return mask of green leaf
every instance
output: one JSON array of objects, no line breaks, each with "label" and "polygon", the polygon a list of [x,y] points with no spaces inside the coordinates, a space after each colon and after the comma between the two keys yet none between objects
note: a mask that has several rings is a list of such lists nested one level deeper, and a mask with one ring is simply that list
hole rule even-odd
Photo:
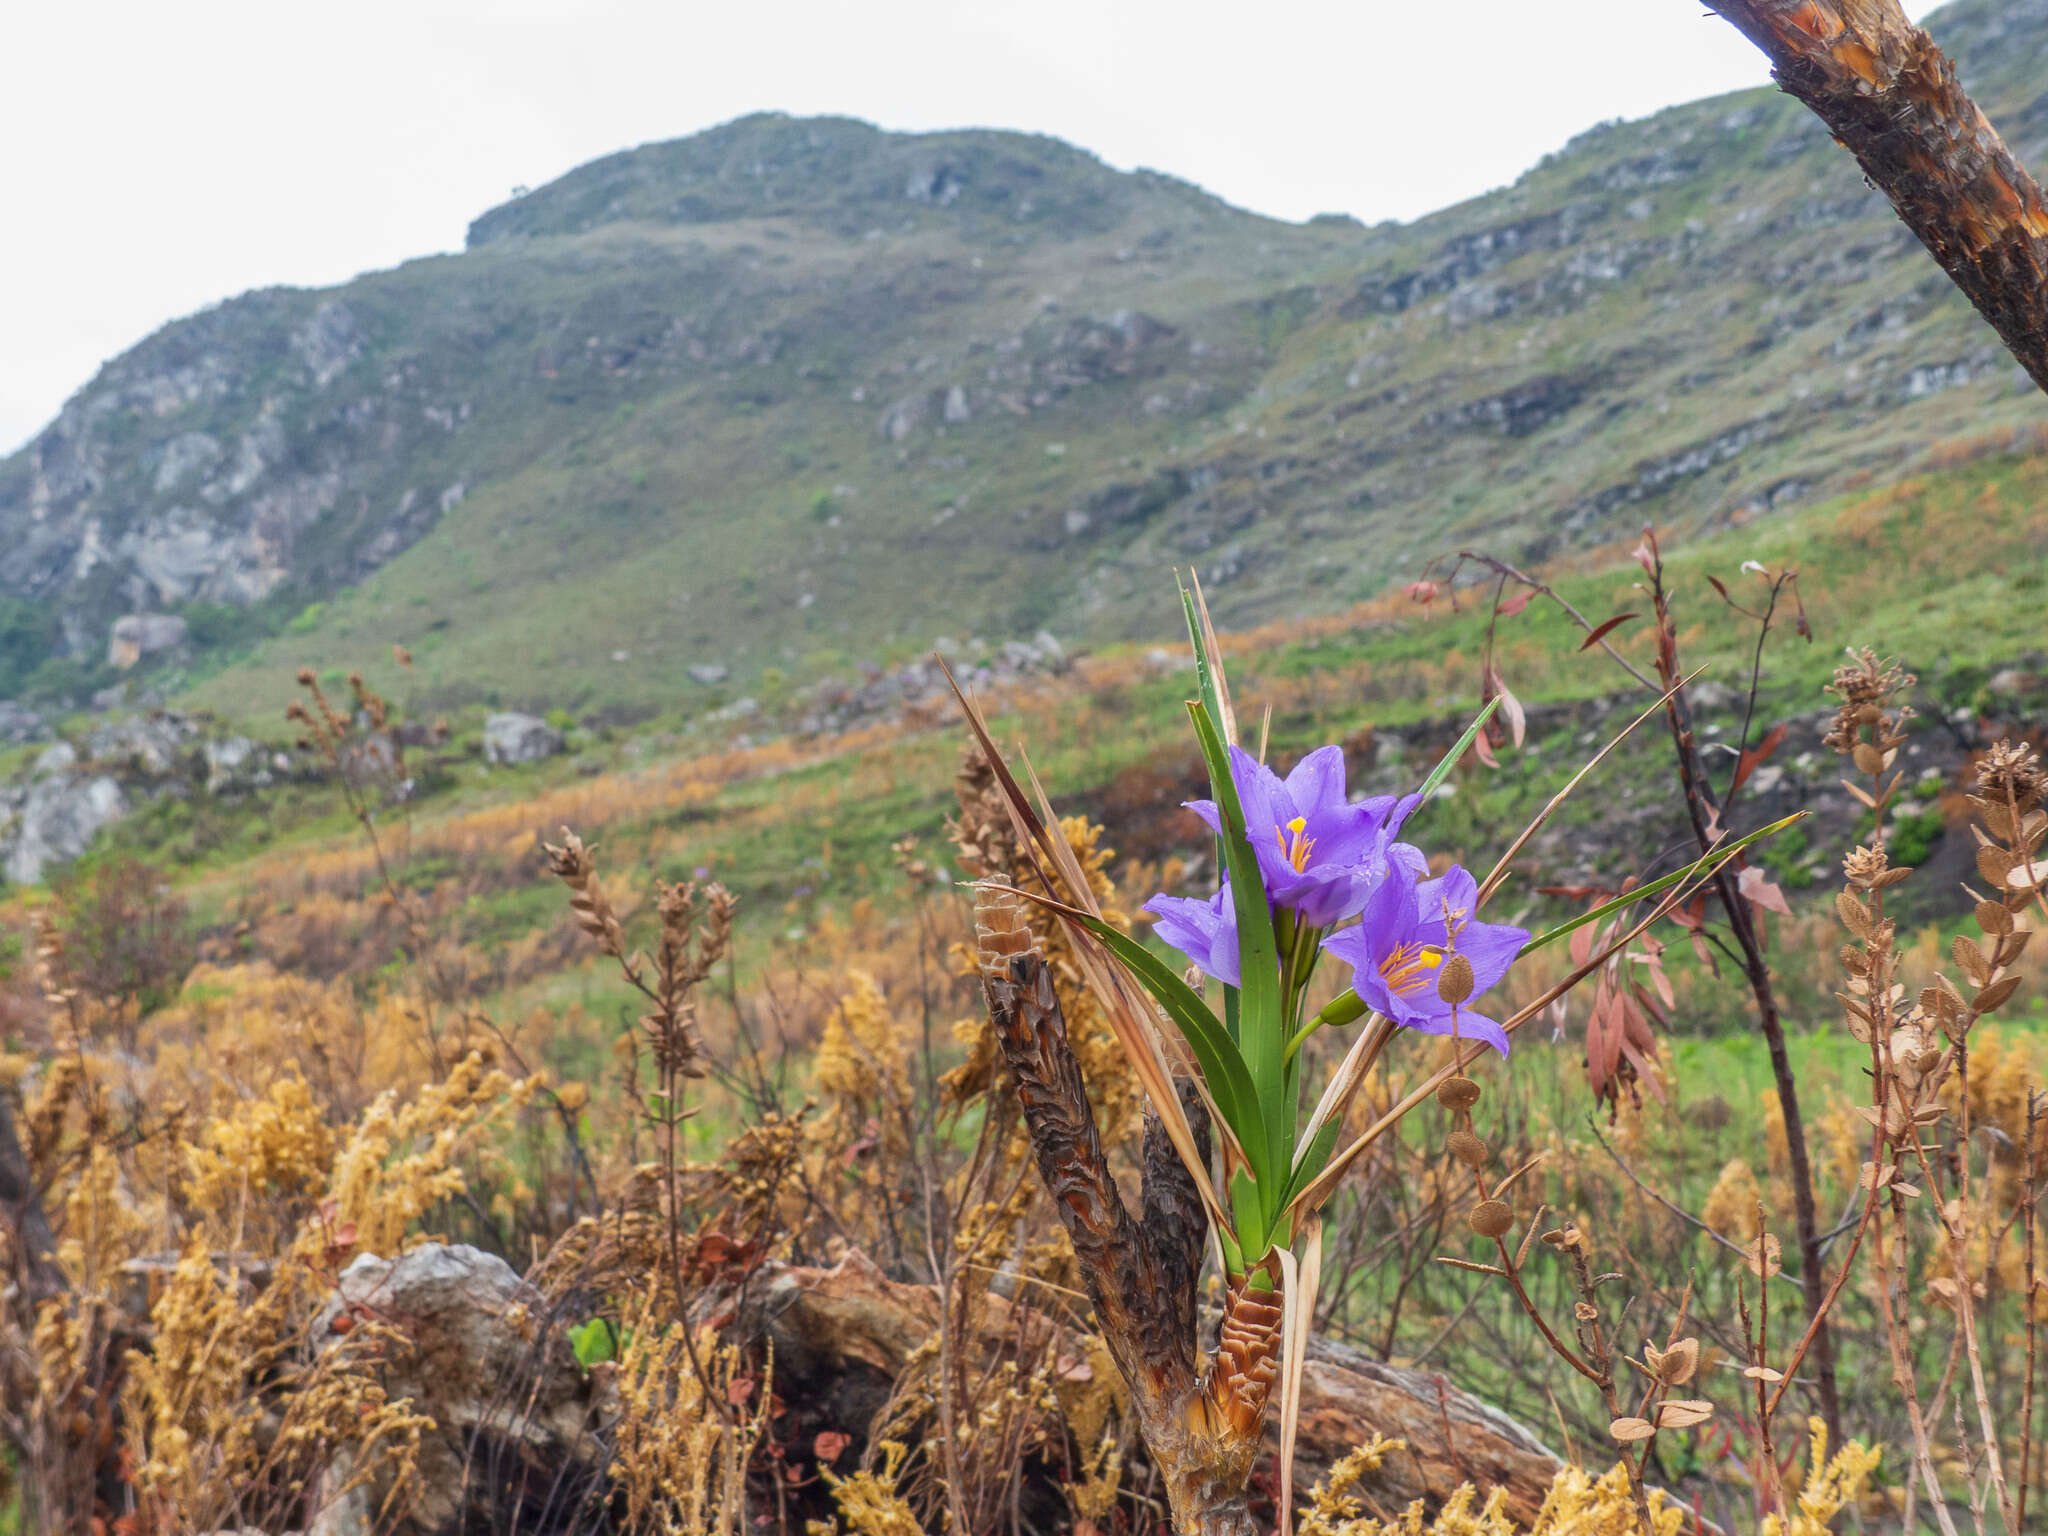
[{"label": "green leaf", "polygon": [[1519,953],[1526,955],[1590,923],[1597,922],[1650,896],[1654,896],[1699,874],[1715,869],[1751,844],[1784,830],[1812,813],[1800,811],[1756,830],[1735,841],[1718,846],[1686,867],[1628,892],[1559,925],[1532,939]]},{"label": "green leaf", "polygon": [[1240,1168],[1233,1174],[1230,1193],[1240,1247],[1240,1258],[1249,1266],[1263,1260],[1271,1245],[1268,1229],[1268,1218],[1263,1208],[1260,1189],[1255,1179],[1247,1170]]},{"label": "green leaf", "polygon": [[586,1370],[596,1364],[616,1359],[620,1341],[617,1331],[609,1320],[601,1317],[593,1317],[568,1329],[567,1333],[575,1357]]},{"label": "green leaf", "polygon": [[[1215,663],[1209,652],[1193,594],[1184,583],[1177,583],[1183,603],[1184,614],[1196,667],[1201,698],[1213,721],[1222,721],[1221,693]],[[1224,1022],[1230,1040],[1237,1043],[1241,1038],[1239,989],[1227,985],[1223,986],[1224,1004]],[[1226,867],[1222,838],[1215,839],[1218,868]]]},{"label": "green leaf", "polygon": [[1497,697],[1487,703],[1456,743],[1438,762],[1419,790],[1423,806],[1427,804],[1431,796],[1468,749],[1501,703],[1501,698]]},{"label": "green leaf", "polygon": [[1231,773],[1229,755],[1206,706],[1192,701],[1188,708],[1209,773],[1222,829],[1223,851],[1230,878],[1237,921],[1241,980],[1239,1049],[1254,1085],[1264,1132],[1264,1146],[1256,1152],[1245,1143],[1266,1197],[1276,1201],[1268,1209],[1269,1216],[1281,1210],[1278,1200],[1292,1156],[1295,1121],[1294,1107],[1288,1098],[1285,1053],[1287,1034],[1280,993],[1276,937],[1255,854],[1246,834],[1243,812]]},{"label": "green leaf", "polygon": [[1316,1178],[1328,1164],[1342,1127],[1340,1117],[1332,1116],[1303,1148],[1295,1164],[1287,1194],[1289,1202]]},{"label": "green leaf", "polygon": [[1134,974],[1173,1019],[1195,1055],[1213,1099],[1248,1156],[1260,1156],[1271,1139],[1265,1133],[1257,1091],[1236,1047],[1199,994],[1174,971],[1171,965],[1137,941],[1100,919],[1078,915],[1077,919]]}]

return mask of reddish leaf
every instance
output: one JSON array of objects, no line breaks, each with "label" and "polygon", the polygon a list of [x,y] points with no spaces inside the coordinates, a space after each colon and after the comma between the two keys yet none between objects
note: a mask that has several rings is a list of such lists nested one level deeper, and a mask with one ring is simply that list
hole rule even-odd
[{"label": "reddish leaf", "polygon": [[836,1461],[853,1439],[849,1434],[835,1430],[824,1430],[815,1435],[813,1447],[815,1458],[828,1464]]},{"label": "reddish leaf", "polygon": [[1654,575],[1654,567],[1657,551],[1651,534],[1647,528],[1636,549],[1631,552],[1633,556],[1647,573]]},{"label": "reddish leaf", "polygon": [[1488,768],[1498,768],[1499,765],[1494,755],[1490,740],[1491,731],[1483,726],[1473,740],[1472,749],[1475,756]]},{"label": "reddish leaf", "polygon": [[1637,612],[1632,611],[1616,615],[1602,622],[1591,630],[1579,648],[1582,652],[1599,643],[1611,632],[1624,623],[1640,616]]},{"label": "reddish leaf", "polygon": [[1500,616],[1512,616],[1524,610],[1537,593],[1534,587],[1523,590],[1497,605],[1496,613]]},{"label": "reddish leaf", "polygon": [[1770,758],[1786,737],[1787,725],[1782,722],[1772,728],[1754,748],[1745,749],[1741,754],[1729,791],[1730,799],[1740,789],[1754,770]]},{"label": "reddish leaf", "polygon": [[729,1403],[734,1406],[743,1406],[751,1397],[757,1384],[752,1377],[735,1377],[729,1384],[726,1390],[726,1396]]},{"label": "reddish leaf", "polygon": [[1593,933],[1590,925],[1584,925],[1573,931],[1569,940],[1569,949],[1574,968],[1583,967],[1588,961],[1592,953]]},{"label": "reddish leaf", "polygon": [[1406,585],[1405,594],[1411,601],[1426,606],[1440,594],[1437,583],[1427,580],[1419,580]]},{"label": "reddish leaf", "polygon": [[1609,888],[1591,885],[1565,885],[1561,886],[1543,886],[1536,888],[1539,894],[1554,896],[1571,901],[1587,901],[1597,897],[1603,899],[1612,893]]},{"label": "reddish leaf", "polygon": [[1511,739],[1518,751],[1524,743],[1526,729],[1526,716],[1522,704],[1507,687],[1496,671],[1493,675],[1494,690],[1500,700],[1499,714],[1508,722]]},{"label": "reddish leaf", "polygon": [[1752,866],[1741,870],[1737,882],[1739,893],[1755,907],[1774,911],[1789,917],[1791,910],[1780,887],[1770,881],[1762,867]]},{"label": "reddish leaf", "polygon": [[1710,574],[1707,579],[1724,601],[1734,607],[1733,600],[1725,586],[1718,578]]}]

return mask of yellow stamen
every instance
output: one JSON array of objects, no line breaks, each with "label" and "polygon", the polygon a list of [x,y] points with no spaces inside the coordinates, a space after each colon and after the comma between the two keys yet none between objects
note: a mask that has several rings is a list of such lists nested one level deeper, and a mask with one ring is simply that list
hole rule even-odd
[{"label": "yellow stamen", "polygon": [[1419,989],[1428,978],[1428,973],[1439,967],[1446,953],[1440,946],[1409,944],[1398,945],[1380,964],[1380,973],[1391,991],[1400,996],[1407,996]]},{"label": "yellow stamen", "polygon": [[1315,840],[1302,835],[1306,825],[1305,818],[1298,816],[1286,823],[1285,829],[1276,825],[1275,833],[1284,858],[1298,872],[1305,871]]}]

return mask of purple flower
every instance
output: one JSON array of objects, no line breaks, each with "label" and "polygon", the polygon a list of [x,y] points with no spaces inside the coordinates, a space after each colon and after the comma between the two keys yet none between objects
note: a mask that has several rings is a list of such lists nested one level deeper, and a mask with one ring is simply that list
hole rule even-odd
[{"label": "purple flower", "polygon": [[[1399,873],[1383,882],[1369,899],[1358,925],[1331,936],[1322,947],[1356,969],[1352,984],[1360,999],[1394,1023],[1438,1036],[1451,1033],[1453,1009],[1438,996],[1437,981],[1443,961],[1452,953],[1463,954],[1473,971],[1473,998],[1499,983],[1530,936],[1526,929],[1473,921],[1478,886],[1472,876],[1458,865],[1437,880],[1414,880]],[[1461,1005],[1456,1013],[1459,1036],[1487,1043],[1505,1055],[1509,1048],[1507,1033],[1498,1022]]]},{"label": "purple flower", "polygon": [[1206,975],[1233,987],[1242,984],[1233,893],[1227,879],[1221,890],[1208,900],[1174,897],[1161,893],[1148,900],[1144,910],[1154,915],[1156,936],[1188,957]]},{"label": "purple flower", "polygon": [[[1330,744],[1305,756],[1284,781],[1240,748],[1229,747],[1232,776],[1269,901],[1296,911],[1299,922],[1321,929],[1360,912],[1392,863],[1409,870],[1416,879],[1427,873],[1426,861],[1418,849],[1392,840],[1421,797],[1378,797],[1353,805],[1346,798],[1342,748]],[[1186,803],[1213,831],[1222,831],[1216,802],[1205,800]]]}]

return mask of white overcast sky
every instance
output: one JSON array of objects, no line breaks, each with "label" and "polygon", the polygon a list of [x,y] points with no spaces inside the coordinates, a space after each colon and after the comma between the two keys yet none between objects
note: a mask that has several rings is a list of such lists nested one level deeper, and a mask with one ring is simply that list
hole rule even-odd
[{"label": "white overcast sky", "polygon": [[99,366],[163,322],[258,285],[321,285],[461,244],[467,222],[520,184],[538,185],[595,156],[766,109],[856,115],[899,130],[988,125],[1057,134],[1120,166],[1163,169],[1259,212],[1297,220],[1325,210],[1403,220],[1504,183],[1584,126],[1767,80],[1761,57],[1695,0],[1462,0],[1457,6],[1382,0],[751,0],[305,0],[301,3],[18,0],[0,18],[0,454],[28,439]]}]

